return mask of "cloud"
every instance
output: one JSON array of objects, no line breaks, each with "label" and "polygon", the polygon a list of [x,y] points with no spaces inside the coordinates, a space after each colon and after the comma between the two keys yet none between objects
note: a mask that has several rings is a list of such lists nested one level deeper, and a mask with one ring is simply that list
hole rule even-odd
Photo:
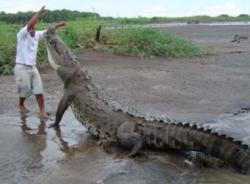
[{"label": "cloud", "polygon": [[[197,5],[184,3],[180,2],[171,4],[156,3],[150,6],[149,3],[125,3],[120,1],[116,1],[110,0],[110,3],[102,1],[96,1],[86,0],[84,4],[83,1],[77,0],[67,1],[63,2],[60,0],[55,0],[51,1],[45,0],[24,0],[20,1],[16,0],[0,0],[0,11],[10,12],[25,11],[31,10],[32,11],[37,11],[43,4],[47,5],[47,8],[52,10],[57,9],[62,9],[64,8],[73,10],[86,11],[94,11],[98,13],[103,16],[118,16],[125,17],[123,16],[132,17],[141,16],[150,17],[157,16],[168,17],[185,16],[202,15],[206,15],[215,16],[223,14],[233,15],[237,15],[245,13],[249,14],[250,10],[250,7],[240,7],[240,1],[234,0],[224,0],[216,1],[218,4],[212,5],[206,1],[201,5]],[[178,4],[178,6],[175,5]]]},{"label": "cloud", "polygon": [[162,5],[155,5],[146,10],[142,12],[142,16],[148,17],[159,16],[167,16],[167,8]]},{"label": "cloud", "polygon": [[10,0],[6,1],[0,1],[1,5],[1,9],[3,9],[3,11],[10,13],[14,13],[20,11],[35,11],[39,10],[42,6],[43,4],[38,0],[27,0],[17,1]]},{"label": "cloud", "polygon": [[238,15],[242,13],[242,10],[238,5],[236,0],[225,0],[213,6],[203,8],[192,10],[194,9],[186,9],[185,11],[184,7],[178,10],[171,10],[173,9],[168,10],[165,6],[161,5],[155,5],[142,12],[140,15],[143,16],[147,17],[160,16],[170,17],[183,16],[187,16],[202,15],[217,16],[222,14],[226,14],[234,16]]},{"label": "cloud", "polygon": [[212,7],[208,8],[204,10],[204,14],[210,15],[211,16],[215,16],[223,14],[234,15],[234,16],[240,14],[241,12],[241,11],[235,0],[224,0],[222,3]]},{"label": "cloud", "polygon": [[177,10],[173,11],[172,10],[168,12],[168,16],[176,17],[177,16],[191,16],[200,15],[217,16],[223,14],[225,14],[233,16],[237,16],[240,14],[245,13],[249,14],[248,13],[250,10],[250,8],[247,7],[243,9],[238,5],[240,4],[236,2],[238,1],[232,0],[225,0],[218,3],[215,5],[210,6],[206,7],[205,4],[202,8],[190,9],[186,8],[184,11],[184,9],[176,11]]}]

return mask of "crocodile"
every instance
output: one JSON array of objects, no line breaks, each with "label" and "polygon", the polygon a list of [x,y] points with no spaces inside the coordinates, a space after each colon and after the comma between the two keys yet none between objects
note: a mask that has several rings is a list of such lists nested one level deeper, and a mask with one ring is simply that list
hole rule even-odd
[{"label": "crocodile", "polygon": [[203,124],[191,122],[184,122],[170,119],[165,116],[152,116],[143,114],[134,109],[116,101],[111,97],[105,91],[93,83],[91,78],[85,66],[81,66],[78,59],[70,50],[60,37],[56,34],[55,30],[50,26],[44,34],[48,55],[48,59],[50,64],[64,84],[64,93],[57,108],[55,120],[51,127],[59,128],[59,124],[67,107],[71,108],[77,120],[87,128],[91,135],[99,139],[100,144],[107,145],[115,143],[131,150],[128,156],[133,156],[139,152],[142,147],[146,147],[160,149],[171,149],[193,151],[201,152],[220,159],[228,163],[234,168],[241,172],[248,173],[250,166],[250,153],[249,144],[247,144],[235,139],[233,133],[228,135],[219,133],[216,128],[211,128]]}]

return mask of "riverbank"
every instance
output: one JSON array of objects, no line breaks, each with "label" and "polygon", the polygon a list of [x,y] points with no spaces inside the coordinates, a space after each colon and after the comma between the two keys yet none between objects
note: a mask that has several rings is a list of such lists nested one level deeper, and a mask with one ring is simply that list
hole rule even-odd
[{"label": "riverbank", "polygon": [[[144,113],[150,113],[155,115],[164,114],[179,120],[190,120],[202,122],[214,121],[219,115],[229,112],[233,113],[243,107],[250,107],[250,84],[249,80],[250,72],[250,40],[245,40],[240,43],[230,43],[235,34],[250,36],[250,26],[212,26],[191,25],[183,27],[169,27],[160,29],[185,37],[194,41],[209,51],[209,55],[205,58],[187,59],[173,59],[153,58],[149,60],[128,56],[127,57],[87,50],[78,55],[81,64],[86,66],[95,83],[106,90],[114,99],[127,104]],[[111,184],[136,183],[158,184],[173,183],[220,183],[247,184],[250,178],[244,175],[240,175],[229,169],[195,169],[183,167],[184,156],[176,154],[148,151],[143,151],[149,156],[143,156],[136,159],[128,159],[124,157],[126,151],[118,149],[111,153],[106,153],[97,145],[96,141],[89,136],[84,127],[78,123],[69,110],[63,119],[61,132],[57,132],[46,127],[54,121],[49,121],[44,124],[37,117],[37,106],[33,97],[26,102],[32,113],[25,119],[20,119],[16,106],[17,98],[13,76],[2,76],[0,82],[1,93],[0,112],[0,144],[1,148],[0,155],[0,183],[17,184],[49,184],[84,183],[88,184],[99,183]],[[59,100],[62,94],[62,84],[54,72],[49,69],[42,72],[47,109],[53,118]],[[239,125],[231,128],[237,129]],[[245,127],[246,132],[250,127]]]}]

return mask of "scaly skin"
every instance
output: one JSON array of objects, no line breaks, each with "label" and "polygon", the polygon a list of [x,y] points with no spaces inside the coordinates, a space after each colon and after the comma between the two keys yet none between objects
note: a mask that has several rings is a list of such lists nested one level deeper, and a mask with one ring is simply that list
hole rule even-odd
[{"label": "scaly skin", "polygon": [[191,150],[203,152],[221,159],[231,164],[243,172],[248,172],[250,167],[250,153],[248,145],[243,145],[239,142],[234,141],[232,137],[219,134],[209,129],[200,127],[195,123],[188,123],[180,122],[166,118],[145,117],[133,109],[129,108],[114,101],[104,92],[96,87],[92,82],[85,68],[80,68],[78,60],[70,51],[63,41],[58,38],[53,28],[49,28],[45,34],[45,39],[47,43],[47,48],[49,56],[49,61],[57,73],[64,83],[64,95],[60,102],[57,110],[55,123],[53,126],[58,127],[62,117],[66,109],[71,106],[74,114],[79,121],[88,129],[90,133],[98,138],[103,145],[107,145],[113,143],[118,143],[123,146],[133,148],[128,156],[134,156],[140,150],[142,146],[146,146],[164,149],[168,148],[172,148],[180,150]]}]

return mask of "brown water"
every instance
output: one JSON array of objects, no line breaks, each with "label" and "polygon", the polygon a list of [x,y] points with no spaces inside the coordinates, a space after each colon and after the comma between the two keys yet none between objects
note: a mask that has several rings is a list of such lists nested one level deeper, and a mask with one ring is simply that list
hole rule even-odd
[{"label": "brown water", "polygon": [[25,118],[20,118],[18,113],[5,114],[0,116],[1,123],[0,136],[0,144],[1,148],[0,155],[1,160],[0,165],[0,183],[3,184],[48,184],[84,183],[89,184],[95,183],[102,184],[121,184],[125,183],[142,184],[164,184],[171,183],[175,184],[194,183],[192,184],[201,183],[207,184],[226,183],[239,184],[250,183],[250,176],[238,174],[230,169],[214,169],[204,168],[206,169],[189,168],[185,167],[183,163],[184,157],[176,153],[168,153],[153,151],[144,151],[144,154],[134,159],[130,159],[126,158],[127,151],[116,148],[112,149],[111,153],[107,153],[98,146],[96,140],[90,137],[83,126],[77,122],[70,111],[65,114],[62,124],[60,132],[46,127],[53,121],[42,122],[38,119],[36,113],[31,113]]}]

